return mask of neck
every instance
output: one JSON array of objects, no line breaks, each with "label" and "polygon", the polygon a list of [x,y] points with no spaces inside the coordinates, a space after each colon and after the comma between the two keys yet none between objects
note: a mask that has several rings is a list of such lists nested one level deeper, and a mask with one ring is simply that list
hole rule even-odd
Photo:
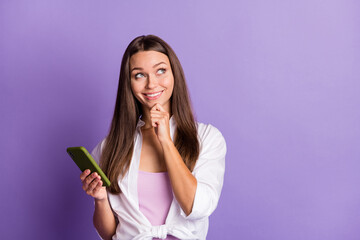
[{"label": "neck", "polygon": [[145,112],[144,110],[141,118],[141,120],[145,122],[145,125],[141,128],[143,129],[147,129],[152,128],[151,122],[150,120],[149,111]]}]

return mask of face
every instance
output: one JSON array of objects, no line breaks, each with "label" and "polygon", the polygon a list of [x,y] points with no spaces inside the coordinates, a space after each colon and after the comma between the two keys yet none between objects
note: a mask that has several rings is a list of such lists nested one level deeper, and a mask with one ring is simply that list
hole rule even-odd
[{"label": "face", "polygon": [[134,95],[141,104],[142,104],[143,110],[150,109],[157,103],[160,103],[170,114],[170,99],[172,95],[174,84],[174,79],[169,60],[165,54],[155,51],[142,51],[133,55],[130,59],[131,88]]}]

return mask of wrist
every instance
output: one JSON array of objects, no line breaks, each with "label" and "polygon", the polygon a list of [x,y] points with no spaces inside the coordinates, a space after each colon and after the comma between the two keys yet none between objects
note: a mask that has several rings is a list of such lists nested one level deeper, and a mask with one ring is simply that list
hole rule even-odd
[{"label": "wrist", "polygon": [[108,202],[108,200],[107,195],[103,198],[98,199],[100,198],[94,198],[95,204],[100,204],[100,205]]},{"label": "wrist", "polygon": [[159,139],[160,142],[163,147],[167,147],[175,145],[174,144],[171,138],[170,137],[163,139]]}]

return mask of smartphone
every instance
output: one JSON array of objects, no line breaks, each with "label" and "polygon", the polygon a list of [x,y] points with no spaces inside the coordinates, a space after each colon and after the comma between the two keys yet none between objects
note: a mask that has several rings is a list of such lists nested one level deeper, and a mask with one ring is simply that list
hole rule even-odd
[{"label": "smartphone", "polygon": [[81,147],[68,147],[67,150],[68,153],[73,160],[83,173],[86,169],[88,169],[92,172],[97,172],[101,178],[102,182],[103,182],[103,186],[110,186],[110,182],[109,180],[96,162],[90,154],[84,147],[80,146]]}]

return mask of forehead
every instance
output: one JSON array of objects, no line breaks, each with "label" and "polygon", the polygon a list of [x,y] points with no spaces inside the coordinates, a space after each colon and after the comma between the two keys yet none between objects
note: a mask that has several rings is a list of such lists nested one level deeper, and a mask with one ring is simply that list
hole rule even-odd
[{"label": "forehead", "polygon": [[140,51],[142,52],[138,52],[131,57],[130,60],[130,67],[139,67],[143,68],[148,67],[152,67],[156,64],[163,62],[169,65],[170,65],[169,58],[165,54],[155,51]]}]

